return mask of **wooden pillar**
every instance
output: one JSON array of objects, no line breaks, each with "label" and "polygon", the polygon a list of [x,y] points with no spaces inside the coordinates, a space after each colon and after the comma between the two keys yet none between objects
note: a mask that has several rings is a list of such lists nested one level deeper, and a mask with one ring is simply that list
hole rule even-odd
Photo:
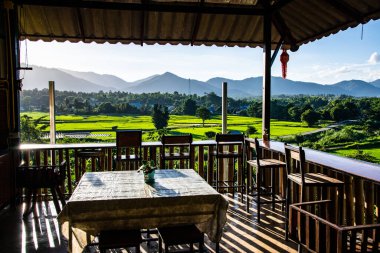
[{"label": "wooden pillar", "polygon": [[55,115],[55,85],[54,81],[49,81],[49,99],[50,125],[50,144],[55,144],[56,142],[56,134]]},{"label": "wooden pillar", "polygon": [[10,172],[10,178],[7,178],[3,181],[7,183],[6,187],[10,190],[10,200],[11,204],[14,204],[16,189],[15,169],[19,164],[19,155],[18,148],[20,141],[20,126],[19,122],[20,118],[19,109],[19,99],[20,83],[18,78],[19,56],[18,32],[17,13],[17,9],[13,2],[9,0],[4,0],[0,5],[0,148],[9,154],[9,163],[6,168],[1,168]]},{"label": "wooden pillar", "polygon": [[264,16],[264,23],[263,36],[264,40],[263,49],[264,70],[263,77],[263,93],[262,104],[262,137],[264,141],[269,140],[270,136],[270,111],[271,89],[271,14],[268,10]]},{"label": "wooden pillar", "polygon": [[227,133],[227,82],[223,82],[222,85],[222,133],[225,134]]}]

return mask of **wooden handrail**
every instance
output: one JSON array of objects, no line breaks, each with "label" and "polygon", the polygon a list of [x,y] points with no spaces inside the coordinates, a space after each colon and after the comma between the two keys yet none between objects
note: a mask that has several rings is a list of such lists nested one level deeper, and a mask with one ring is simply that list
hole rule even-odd
[{"label": "wooden handrail", "polygon": [[[327,198],[332,200],[333,204],[333,211],[338,218],[337,212],[343,213],[346,227],[355,224],[370,224],[379,220],[380,192],[380,165],[368,163],[352,159],[337,156],[314,150],[305,149],[306,161],[306,171],[311,172],[322,173],[338,179],[345,182],[345,186],[343,192],[334,191],[328,192]],[[114,150],[116,143],[81,143],[79,144],[24,144],[20,145],[19,149],[26,164],[33,160],[35,165],[42,165],[57,164],[62,160],[68,161],[67,186],[66,190],[70,194],[80,177],[79,172],[74,169],[77,167],[77,159],[73,159],[75,150],[87,148],[101,148],[105,149],[108,165],[112,164],[112,159]],[[192,157],[194,164],[194,169],[211,184],[216,177],[213,160],[210,155],[215,151],[216,144],[216,140],[202,140],[192,142]],[[284,151],[284,143],[271,141],[265,143],[260,142],[261,148],[261,157],[274,159],[285,160]],[[162,146],[161,142],[142,142],[143,154],[143,159],[146,160],[158,158]],[[286,175],[280,172],[275,175],[276,193],[283,196],[285,195]],[[306,191],[307,199],[320,199],[320,193],[314,189]],[[291,190],[291,203],[297,203],[298,199],[297,188]],[[337,207],[336,202],[337,196],[345,195],[344,205]],[[246,144],[255,139],[246,138]],[[232,169],[228,174],[228,177],[233,174]],[[217,178],[223,177],[222,172]],[[70,177],[71,174],[76,177]],[[265,182],[269,185],[271,182]]]},{"label": "wooden handrail", "polygon": [[[375,183],[380,184],[380,165],[340,156],[320,151],[304,148],[306,161],[313,164],[321,166],[327,167],[335,171],[340,172],[354,176],[362,178]],[[260,141],[260,146],[268,150],[276,152],[281,154],[285,154],[284,143],[275,141],[270,141],[266,142]],[[254,139],[250,138],[246,138],[246,142],[254,142]]]},{"label": "wooden handrail", "polygon": [[[373,224],[350,226],[332,223],[328,218],[323,218],[317,215],[323,213],[328,213],[331,209],[324,205],[332,204],[332,201],[328,200],[321,201],[319,201],[290,205],[290,237],[311,252],[355,252],[359,247],[362,252],[369,252],[367,251],[378,252],[380,249],[380,239],[379,235],[380,231],[380,224]],[[312,204],[318,206],[318,208],[311,208]],[[321,236],[326,238],[320,240]]]}]

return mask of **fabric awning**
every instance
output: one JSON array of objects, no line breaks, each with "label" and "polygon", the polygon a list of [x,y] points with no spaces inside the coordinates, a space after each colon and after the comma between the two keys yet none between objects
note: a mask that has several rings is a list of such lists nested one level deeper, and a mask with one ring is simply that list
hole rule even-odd
[{"label": "fabric awning", "polygon": [[380,0],[278,0],[274,1],[256,0],[175,0],[157,0],[153,1],[141,0],[95,0],[91,1],[59,0],[18,0],[19,25],[20,39],[51,41],[57,41],[111,43],[160,44],[205,45],[250,47],[263,46],[263,26],[264,16],[271,12],[272,28],[272,45],[274,49],[282,38],[286,47],[296,47],[368,21],[380,18]]}]

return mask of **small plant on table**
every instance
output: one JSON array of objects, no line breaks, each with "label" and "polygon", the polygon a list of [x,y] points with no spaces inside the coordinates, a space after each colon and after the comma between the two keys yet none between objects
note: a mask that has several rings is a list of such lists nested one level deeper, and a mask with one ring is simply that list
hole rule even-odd
[{"label": "small plant on table", "polygon": [[149,162],[143,159],[142,164],[139,169],[138,172],[142,171],[144,174],[144,180],[146,183],[150,183],[154,182],[154,177],[156,168],[155,163],[153,160],[149,161]]}]

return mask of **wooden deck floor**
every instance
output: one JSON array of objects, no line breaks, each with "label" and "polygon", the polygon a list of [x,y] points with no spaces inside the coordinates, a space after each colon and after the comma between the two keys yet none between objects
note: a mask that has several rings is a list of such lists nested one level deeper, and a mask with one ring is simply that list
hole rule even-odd
[{"label": "wooden deck floor", "polygon": [[[237,198],[233,199],[229,196],[225,196],[229,199],[230,205],[228,212],[228,218],[220,248],[220,252],[296,252],[296,244],[292,242],[284,242],[284,213],[279,209],[272,211],[269,206],[262,206],[261,223],[257,224],[255,205],[250,210],[250,214],[246,213],[245,209],[245,205],[239,202]],[[1,247],[0,252],[17,252],[21,253],[38,252],[67,252],[67,241],[59,234],[59,227],[56,217],[56,213],[52,202],[40,202],[35,213],[30,215],[27,220],[22,220],[22,204],[13,210],[6,210],[0,213],[0,243]],[[149,249],[145,243],[142,244],[142,252],[157,252],[157,243],[152,242]],[[206,239],[206,249],[210,252],[214,252],[215,245]],[[96,247],[91,247],[87,252],[97,252]],[[124,250],[116,250],[115,252],[128,252]]]}]

